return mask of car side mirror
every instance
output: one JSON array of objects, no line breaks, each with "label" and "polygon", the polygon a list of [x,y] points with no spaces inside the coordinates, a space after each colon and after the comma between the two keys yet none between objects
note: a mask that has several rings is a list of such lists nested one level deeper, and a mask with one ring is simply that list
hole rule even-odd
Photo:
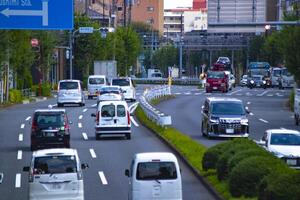
[{"label": "car side mirror", "polygon": [[81,165],[81,169],[85,169],[89,168],[89,165],[85,163],[82,163]]},{"label": "car side mirror", "polygon": [[125,172],[125,176],[130,177],[130,173],[129,169],[126,169]]},{"label": "car side mirror", "polygon": [[91,117],[96,117],[96,115],[97,114],[93,113],[92,112]]},{"label": "car side mirror", "polygon": [[23,171],[25,172],[29,172],[30,168],[29,166],[25,166],[24,168],[23,166]]}]

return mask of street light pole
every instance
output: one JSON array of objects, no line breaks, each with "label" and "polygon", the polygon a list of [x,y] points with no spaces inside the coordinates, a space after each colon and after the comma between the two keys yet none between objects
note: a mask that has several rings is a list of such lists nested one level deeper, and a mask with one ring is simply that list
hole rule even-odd
[{"label": "street light pole", "polygon": [[72,70],[73,72],[73,35],[75,32],[73,34],[72,30],[70,30],[69,35],[69,48],[70,46],[69,54],[70,70],[70,79],[72,79],[73,75]]}]

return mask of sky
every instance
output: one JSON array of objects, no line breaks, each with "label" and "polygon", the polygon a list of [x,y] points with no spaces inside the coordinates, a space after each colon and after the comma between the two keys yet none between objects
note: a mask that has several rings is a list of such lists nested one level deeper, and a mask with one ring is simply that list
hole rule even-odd
[{"label": "sky", "polygon": [[164,9],[167,9],[179,7],[192,7],[192,1],[194,0],[164,0]]}]

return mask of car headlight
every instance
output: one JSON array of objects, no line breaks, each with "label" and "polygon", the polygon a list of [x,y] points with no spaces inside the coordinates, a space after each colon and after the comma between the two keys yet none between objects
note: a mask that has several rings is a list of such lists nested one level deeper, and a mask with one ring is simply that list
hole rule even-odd
[{"label": "car headlight", "polygon": [[266,84],[266,81],[264,79],[263,84]]},{"label": "car headlight", "polygon": [[254,84],[254,81],[252,80],[249,81],[251,82],[249,83]]},{"label": "car headlight", "polygon": [[215,123],[215,124],[219,123],[219,119],[217,118],[211,118],[210,121],[210,123]]},{"label": "car headlight", "polygon": [[279,158],[281,158],[285,156],[285,155],[277,151],[271,151],[272,154]]},{"label": "car headlight", "polygon": [[249,123],[248,119],[241,119],[241,125],[248,125],[248,121]]}]

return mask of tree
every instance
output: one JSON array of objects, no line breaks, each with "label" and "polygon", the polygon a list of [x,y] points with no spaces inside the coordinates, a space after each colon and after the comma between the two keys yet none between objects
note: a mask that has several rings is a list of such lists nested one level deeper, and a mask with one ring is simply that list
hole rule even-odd
[{"label": "tree", "polygon": [[262,36],[256,36],[256,37],[252,39],[250,43],[249,56],[250,61],[254,61],[252,62],[259,61],[263,61],[265,60],[265,56],[264,47],[263,49],[265,42],[265,38]]},{"label": "tree", "polygon": [[154,52],[153,57],[153,62],[156,67],[160,69],[165,74],[169,73],[168,72],[168,67],[171,66],[177,65],[178,61],[177,56],[178,58],[178,49],[177,49],[173,46],[163,46]]}]

